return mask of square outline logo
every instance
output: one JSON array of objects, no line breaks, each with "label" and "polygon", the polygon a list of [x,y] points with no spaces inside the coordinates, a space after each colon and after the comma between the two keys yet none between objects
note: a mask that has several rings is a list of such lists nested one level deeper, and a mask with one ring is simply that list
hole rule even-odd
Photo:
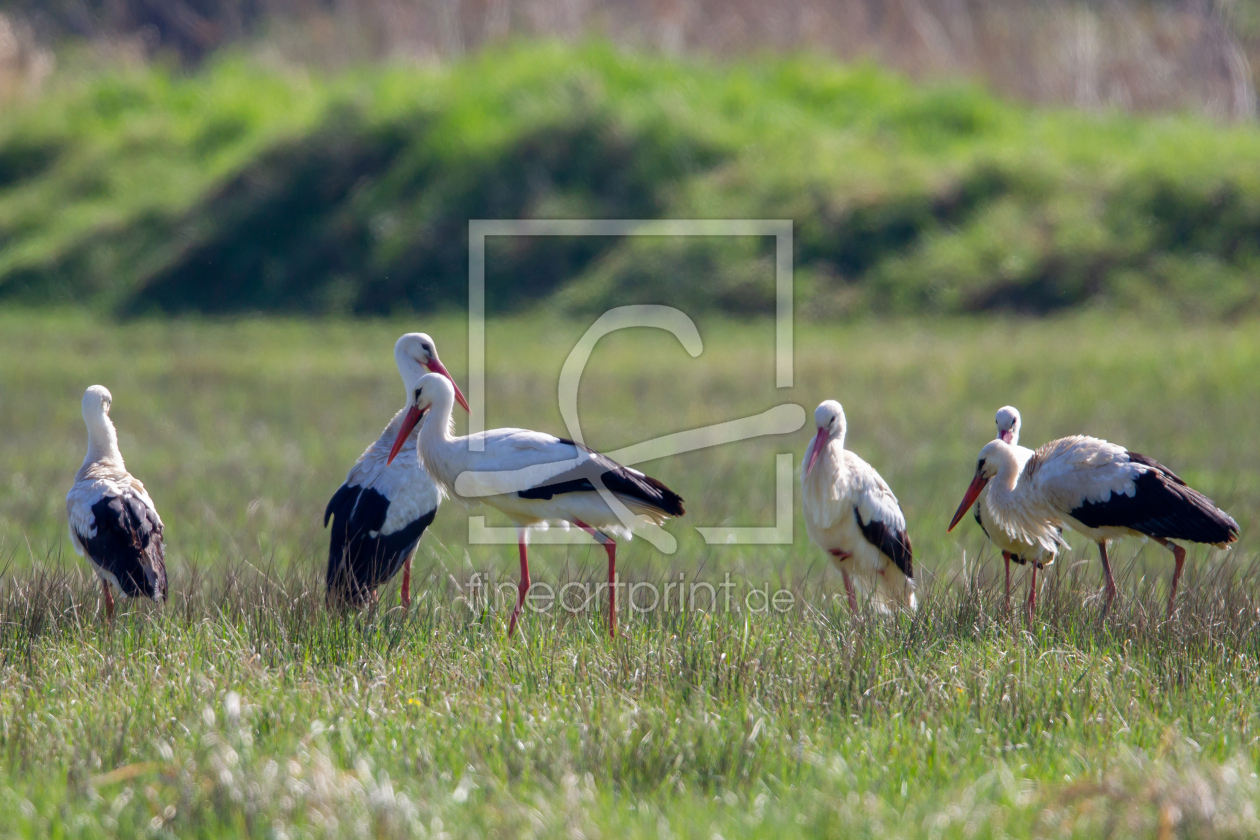
[{"label": "square outline logo", "polygon": [[[485,253],[487,236],[773,236],[775,240],[775,388],[792,388],[794,377],[793,319],[793,222],[789,219],[750,219],[728,220],[543,219],[515,220],[473,219],[469,221],[468,375],[469,393],[469,435],[485,431]],[[793,453],[775,454],[775,525],[740,527],[694,525],[707,544],[791,544],[793,531]],[[733,421],[668,437],[688,439],[677,452],[758,436],[793,432],[804,425],[804,408],[786,403],[748,420],[764,420],[775,424],[773,429],[739,433],[740,420]],[[483,515],[469,515],[469,544],[516,544],[517,537],[515,527],[487,527]],[[530,541],[546,544],[589,542],[586,534],[563,529],[534,530]],[[605,455],[627,466],[646,459],[642,442]],[[652,525],[657,534],[647,538],[666,553],[673,553],[677,544],[669,534]],[[786,408],[795,408],[795,412],[781,412]]]}]

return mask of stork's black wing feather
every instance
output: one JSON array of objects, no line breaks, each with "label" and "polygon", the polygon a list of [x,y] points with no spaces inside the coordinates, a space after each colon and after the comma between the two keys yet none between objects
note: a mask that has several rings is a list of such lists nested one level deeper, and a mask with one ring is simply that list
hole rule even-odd
[{"label": "stork's black wing feather", "polygon": [[329,595],[351,606],[360,606],[370,598],[373,589],[391,580],[414,550],[425,529],[431,524],[436,514],[436,507],[399,529],[388,534],[379,533],[388,515],[390,500],[375,489],[343,485],[329,502],[324,519],[333,516],[326,580]]},{"label": "stork's black wing feather", "polygon": [[1188,486],[1185,481],[1178,476],[1170,469],[1153,459],[1139,453],[1127,452],[1130,462],[1141,464],[1163,473],[1172,483],[1184,486]]},{"label": "stork's black wing feather", "polygon": [[[685,513],[683,498],[656,479],[621,465],[606,456],[588,450],[591,459],[579,468],[598,474],[600,480],[606,489],[621,496],[638,500],[659,509],[669,516],[680,516]],[[562,480],[519,491],[518,496],[522,498],[547,500],[559,495],[577,492],[595,492],[597,488],[589,475]]]},{"label": "stork's black wing feather", "polygon": [[325,528],[332,517],[333,525],[330,537],[328,561],[326,573],[326,583],[330,590],[341,577],[341,568],[346,556],[347,543],[352,533],[351,526],[351,515],[363,487],[343,484],[330,500],[326,508],[324,519]]},{"label": "stork's black wing feather", "polygon": [[329,501],[324,514],[324,527],[328,526],[330,517],[335,513],[345,519],[349,519],[349,513],[358,497],[359,492],[362,488],[358,486],[353,487],[347,484],[343,484]]},{"label": "stork's black wing feather", "polygon": [[864,523],[856,505],[854,511],[855,519],[866,540],[891,559],[907,578],[913,579],[913,569],[912,548],[907,531],[894,529],[881,520],[874,518],[868,523]]},{"label": "stork's black wing feather", "polygon": [[1227,544],[1236,541],[1239,531],[1237,523],[1209,499],[1189,486],[1168,468],[1145,456],[1129,452],[1130,461],[1149,468],[1134,480],[1135,491],[1132,496],[1113,492],[1107,501],[1087,502],[1071,511],[1073,517],[1088,527],[1127,527],[1146,535],[1166,539],[1177,539],[1209,544]]},{"label": "stork's black wing feather", "polygon": [[164,563],[163,526],[155,511],[140,497],[130,492],[117,495],[104,495],[91,507],[96,533],[93,537],[75,532],[90,560],[116,579],[121,590],[127,597],[144,596],[157,599],[166,597],[167,581]]}]

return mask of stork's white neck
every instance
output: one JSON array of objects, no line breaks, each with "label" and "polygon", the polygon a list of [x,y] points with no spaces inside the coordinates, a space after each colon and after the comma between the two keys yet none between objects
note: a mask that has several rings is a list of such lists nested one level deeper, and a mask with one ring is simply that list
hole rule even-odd
[{"label": "stork's white neck", "polygon": [[988,486],[988,491],[983,501],[987,522],[1002,529],[1012,537],[1032,545],[1039,545],[1044,552],[1055,554],[1059,540],[1053,523],[1045,514],[1046,507],[1037,487],[1032,483],[1019,481],[1023,467],[1016,455],[1014,447],[1008,444],[996,448],[989,458],[998,460],[998,471]]},{"label": "stork's white neck", "polygon": [[846,484],[846,478],[849,468],[844,452],[845,431],[841,430],[837,435],[828,438],[812,470],[807,470],[812,447],[807,448],[802,466],[804,485],[812,486],[817,493],[822,493],[824,498],[837,499],[842,485]]},{"label": "stork's white neck", "polygon": [[416,383],[428,372],[422,364],[409,356],[396,352],[396,365],[404,387],[405,398],[409,400]]},{"label": "stork's white neck", "polygon": [[999,460],[998,472],[989,484],[995,489],[991,493],[995,490],[1001,493],[1015,493],[1018,485],[1018,479],[1020,471],[1020,466],[1014,452],[1013,443],[999,450],[995,455]]},{"label": "stork's white neck", "polygon": [[81,472],[94,464],[99,464],[115,467],[119,470],[125,470],[123,459],[119,449],[116,428],[106,413],[102,413],[84,415],[85,424],[88,432],[88,448],[81,468]]},{"label": "stork's white neck", "polygon": [[461,439],[452,435],[454,396],[446,391],[438,391],[422,423],[417,441],[417,446],[419,457],[426,471],[451,497],[456,477],[464,470],[463,459],[459,458],[466,450],[458,445]]},{"label": "stork's white neck", "polygon": [[844,446],[846,434],[845,429],[841,428],[837,433],[828,437],[813,471],[819,475],[822,481],[832,481],[847,467],[844,452]]}]

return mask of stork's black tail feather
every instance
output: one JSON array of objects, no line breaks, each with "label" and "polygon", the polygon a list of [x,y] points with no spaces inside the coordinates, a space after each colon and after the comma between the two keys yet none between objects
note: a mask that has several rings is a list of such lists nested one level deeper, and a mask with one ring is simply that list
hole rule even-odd
[{"label": "stork's black tail feather", "polygon": [[642,480],[655,490],[659,500],[655,502],[667,515],[675,517],[683,515],[685,511],[683,505],[684,499],[657,479],[644,475]]}]

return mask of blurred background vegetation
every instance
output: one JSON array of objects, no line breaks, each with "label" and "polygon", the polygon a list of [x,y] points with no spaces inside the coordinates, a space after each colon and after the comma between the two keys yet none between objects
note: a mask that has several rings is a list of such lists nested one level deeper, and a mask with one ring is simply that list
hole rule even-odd
[{"label": "blurred background vegetation", "polygon": [[[373,315],[458,308],[465,299],[469,218],[793,218],[799,315],[808,318],[997,311],[1039,314],[1084,306],[1236,319],[1260,309],[1260,134],[1255,125],[1255,52],[1260,49],[1260,2],[990,2],[986,0],[866,0],[831,4],[629,0],[9,0],[0,6],[0,302],[83,306],[113,314],[271,312]],[[491,242],[487,265],[491,313],[535,308],[582,314],[627,302],[664,302],[743,316],[773,310],[773,242],[752,239],[548,238]]]}]

